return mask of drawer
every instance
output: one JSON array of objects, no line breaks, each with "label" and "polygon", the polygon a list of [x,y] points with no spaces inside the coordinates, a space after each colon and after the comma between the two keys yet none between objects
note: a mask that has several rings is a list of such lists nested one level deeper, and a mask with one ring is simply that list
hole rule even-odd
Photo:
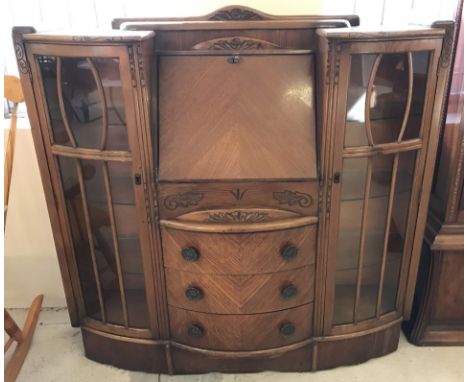
[{"label": "drawer", "polygon": [[316,243],[316,225],[310,225],[299,228],[268,232],[242,233],[205,233],[184,231],[166,228],[162,229],[163,252],[165,267],[178,270],[200,273],[231,274],[249,274],[270,273],[285,270],[295,269],[315,263]]},{"label": "drawer", "polygon": [[314,286],[314,266],[307,266],[296,270],[254,275],[227,275],[199,274],[167,269],[166,274],[168,301],[170,305],[199,312],[226,314],[248,314],[269,312],[281,310],[312,302]]},{"label": "drawer", "polygon": [[227,315],[200,313],[169,306],[170,326],[172,339],[184,344],[207,349],[236,351],[265,349],[284,346],[310,338],[312,334],[312,322],[313,304],[307,304],[296,308],[270,313],[251,315]]}]

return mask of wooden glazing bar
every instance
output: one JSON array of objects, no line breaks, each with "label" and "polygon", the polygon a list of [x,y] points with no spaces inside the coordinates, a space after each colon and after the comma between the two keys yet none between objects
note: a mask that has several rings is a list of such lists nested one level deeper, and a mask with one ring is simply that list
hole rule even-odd
[{"label": "wooden glazing bar", "polygon": [[68,146],[58,145],[52,145],[51,150],[53,154],[58,155],[80,159],[98,160],[107,161],[132,162],[132,158],[130,153],[125,151],[113,151],[109,150],[103,151],[95,149],[81,148],[73,148]]},{"label": "wooden glazing bar", "polygon": [[83,210],[87,235],[89,244],[92,263],[96,284],[101,313],[102,322],[106,324],[106,314],[103,297],[102,289],[100,279],[98,266],[95,252],[94,247],[92,231],[88,207],[86,192],[84,183],[83,172],[81,164],[78,158],[75,163],[76,163],[76,169],[79,183],[82,202],[83,206]]},{"label": "wooden glazing bar", "polygon": [[414,81],[413,76],[413,64],[412,53],[408,51],[407,55],[408,67],[408,90],[406,106],[400,131],[397,142],[401,142],[402,141],[407,125],[411,108]]},{"label": "wooden glazing bar", "polygon": [[400,142],[396,142],[381,144],[374,145],[373,147],[365,146],[350,147],[343,149],[343,157],[346,158],[357,157],[355,158],[372,156],[376,154],[390,154],[409,151],[420,149],[422,148],[422,139],[418,138],[414,138],[416,139],[407,140]]},{"label": "wooden glazing bar", "polygon": [[373,86],[378,68],[383,54],[379,54],[375,59],[372,67],[366,92],[365,103],[365,126],[368,142],[370,146],[374,146],[374,142],[373,140],[371,128],[370,113],[370,108],[371,100],[372,96]]},{"label": "wooden glazing bar", "polygon": [[114,250],[116,263],[116,267],[119,284],[120,295],[121,299],[124,322],[125,327],[128,328],[129,324],[128,317],[128,306],[124,286],[124,282],[121,263],[121,257],[115,220],[115,216],[113,206],[113,201],[109,175],[108,166],[107,162],[102,162],[106,196],[109,214],[109,218],[111,227]]},{"label": "wooden glazing bar", "polygon": [[6,353],[11,346],[13,344],[14,340],[11,336],[5,344],[4,347],[4,353]]},{"label": "wooden glazing bar", "polygon": [[90,68],[97,86],[98,94],[99,96],[102,115],[102,129],[100,147],[101,151],[105,149],[108,131],[108,120],[107,105],[105,95],[100,76],[94,63],[91,58],[87,57],[86,60]]},{"label": "wooden glazing bar", "polygon": [[367,213],[370,195],[371,183],[373,166],[372,165],[372,158],[368,158],[364,198],[363,203],[363,208],[361,220],[360,235],[359,251],[358,266],[358,270],[356,278],[356,284],[354,305],[353,312],[353,322],[356,323],[357,321],[357,311],[359,306],[362,278],[363,268],[364,252],[366,232],[367,217]]},{"label": "wooden glazing bar", "polygon": [[67,116],[63,99],[62,78],[62,62],[61,57],[56,57],[56,72],[57,90],[57,94],[59,103],[59,107],[63,122],[66,131],[70,141],[73,147],[78,147],[74,136],[69,124],[68,118]]},{"label": "wooden glazing bar", "polygon": [[379,284],[376,307],[376,318],[379,319],[381,314],[381,305],[382,295],[385,273],[387,254],[388,256],[388,244],[390,232],[392,214],[394,201],[397,172],[399,160],[399,154],[397,153],[394,158],[392,172],[388,205],[384,235],[383,251],[380,272],[379,280]]}]

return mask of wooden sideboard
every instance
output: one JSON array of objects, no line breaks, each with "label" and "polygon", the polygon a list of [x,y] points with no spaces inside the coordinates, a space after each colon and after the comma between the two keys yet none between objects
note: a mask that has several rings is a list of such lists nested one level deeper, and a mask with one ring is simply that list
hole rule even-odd
[{"label": "wooden sideboard", "polygon": [[61,269],[72,325],[81,327],[87,357],[124,368],[167,373],[194,373],[212,371],[308,371],[358,363],[397,350],[402,319],[409,319],[425,225],[450,59],[453,24],[447,21],[405,30],[368,30],[360,27],[357,16],[273,16],[248,8],[234,6],[221,9],[206,16],[177,19],[138,18],[113,20],[113,30],[103,34],[37,33],[32,27],[17,27],[12,33]]}]

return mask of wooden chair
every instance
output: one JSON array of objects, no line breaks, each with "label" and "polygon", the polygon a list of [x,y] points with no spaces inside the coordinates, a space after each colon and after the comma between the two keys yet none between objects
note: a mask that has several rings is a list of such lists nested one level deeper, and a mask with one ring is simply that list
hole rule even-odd
[{"label": "wooden chair", "polygon": [[[5,330],[9,338],[4,347],[5,354],[15,341],[17,344],[12,356],[4,370],[4,380],[7,382],[15,382],[30,347],[40,311],[43,299],[43,295],[38,295],[34,300],[30,308],[26,321],[22,330],[21,330],[5,308],[4,311],[4,322]],[[4,174],[4,228],[6,224],[7,215],[9,195],[13,164],[15,142],[16,136],[17,115],[18,103],[24,102],[24,98],[20,81],[17,77],[9,76],[4,76],[4,96],[8,101],[13,102],[13,108],[10,129],[8,136],[7,145],[5,151]]]}]

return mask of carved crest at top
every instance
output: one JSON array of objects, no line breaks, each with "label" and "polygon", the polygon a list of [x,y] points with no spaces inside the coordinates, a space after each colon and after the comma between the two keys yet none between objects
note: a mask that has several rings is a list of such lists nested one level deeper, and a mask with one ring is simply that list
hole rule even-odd
[{"label": "carved crest at top", "polygon": [[249,20],[260,20],[265,19],[261,15],[252,11],[247,9],[237,8],[232,8],[230,9],[224,9],[217,12],[208,19],[211,21],[224,21],[228,20],[232,21]]},{"label": "carved crest at top", "polygon": [[259,39],[246,38],[240,37],[228,37],[224,38],[220,38],[201,42],[193,46],[192,49],[197,50],[249,50],[272,49],[278,49],[279,46],[271,42]]}]

